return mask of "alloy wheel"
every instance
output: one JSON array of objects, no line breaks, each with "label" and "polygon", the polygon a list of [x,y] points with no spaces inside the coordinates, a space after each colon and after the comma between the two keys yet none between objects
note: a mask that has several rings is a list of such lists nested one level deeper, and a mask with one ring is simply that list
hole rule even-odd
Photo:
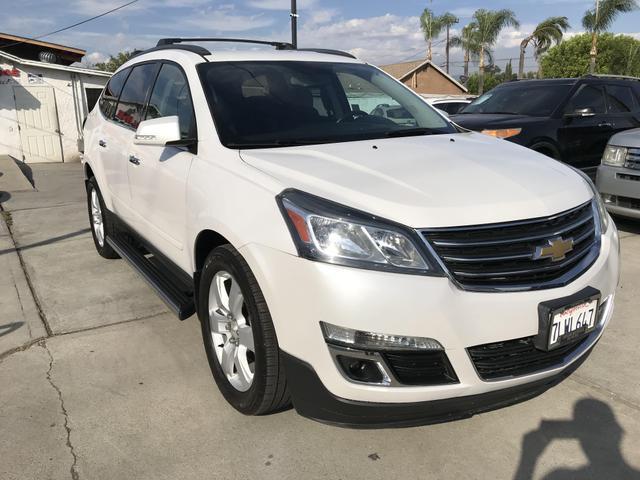
[{"label": "alloy wheel", "polygon": [[241,392],[247,391],[252,386],[255,370],[255,352],[253,332],[243,294],[237,281],[228,271],[220,271],[215,274],[209,289],[209,324],[215,353],[222,370],[230,384],[237,390]]}]

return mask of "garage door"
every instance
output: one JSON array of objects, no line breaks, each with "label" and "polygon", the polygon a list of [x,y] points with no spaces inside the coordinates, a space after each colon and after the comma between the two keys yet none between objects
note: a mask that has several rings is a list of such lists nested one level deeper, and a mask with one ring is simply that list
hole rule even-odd
[{"label": "garage door", "polygon": [[54,88],[48,87],[13,87],[23,155],[25,163],[62,162],[62,151]]}]

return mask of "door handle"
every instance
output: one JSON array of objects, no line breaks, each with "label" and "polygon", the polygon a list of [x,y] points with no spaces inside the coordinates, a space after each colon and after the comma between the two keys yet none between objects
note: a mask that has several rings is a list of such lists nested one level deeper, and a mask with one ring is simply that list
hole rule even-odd
[{"label": "door handle", "polygon": [[140,165],[140,159],[133,155],[130,155],[129,158],[129,162],[135,165]]},{"label": "door handle", "polygon": [[99,140],[98,145],[103,148],[107,146],[106,142],[103,140]]},{"label": "door handle", "polygon": [[614,125],[612,123],[608,122],[603,122],[599,124],[598,123],[598,127],[605,128],[612,128]]}]

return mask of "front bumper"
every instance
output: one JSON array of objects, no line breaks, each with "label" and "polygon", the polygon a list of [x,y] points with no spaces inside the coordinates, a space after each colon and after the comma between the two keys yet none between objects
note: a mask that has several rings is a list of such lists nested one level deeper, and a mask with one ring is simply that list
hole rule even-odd
[{"label": "front bumper", "polygon": [[[459,289],[447,278],[397,274],[350,268],[310,261],[256,244],[245,245],[240,251],[250,265],[262,289],[276,328],[280,348],[299,363],[307,365],[330,396],[339,399],[341,403],[373,403],[401,410],[412,404],[466,397],[470,405],[475,405],[474,397],[487,394],[486,398],[503,398],[499,391],[504,391],[507,400],[522,396],[512,392],[529,391],[533,385],[547,385],[581,359],[596,343],[611,317],[619,269],[617,232],[613,223],[602,239],[600,256],[589,269],[569,285],[555,289],[505,293],[470,292]],[[529,375],[484,382],[478,375],[466,349],[473,346],[532,336],[538,333],[538,305],[543,302],[572,295],[590,286],[599,290],[603,300],[609,298],[610,304],[596,331],[560,364]],[[441,343],[458,378],[459,383],[429,386],[375,386],[350,382],[337,369],[320,327],[320,321],[358,330],[391,334],[432,338]],[[304,404],[298,385],[305,383],[291,373],[290,386],[295,407]]]},{"label": "front bumper", "polygon": [[602,165],[598,167],[596,182],[597,187],[605,200],[605,206],[609,212],[619,215],[632,218],[640,219],[640,171],[627,168]]}]

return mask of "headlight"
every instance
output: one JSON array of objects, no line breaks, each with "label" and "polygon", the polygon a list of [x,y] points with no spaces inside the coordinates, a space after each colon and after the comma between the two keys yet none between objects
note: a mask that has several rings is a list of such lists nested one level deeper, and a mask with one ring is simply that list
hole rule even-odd
[{"label": "headlight", "polygon": [[602,164],[605,165],[620,167],[624,166],[628,151],[627,147],[622,147],[611,145],[607,145],[602,158]]},{"label": "headlight", "polygon": [[288,190],[279,195],[277,199],[300,256],[308,259],[354,267],[431,275],[438,275],[442,273],[415,232],[402,226],[296,190]]},{"label": "headlight", "polygon": [[599,220],[600,230],[603,235],[608,230],[609,222],[609,215],[605,208],[604,203],[599,192],[594,184],[590,178],[583,172],[575,168],[571,167],[575,171],[580,175],[587,184],[592,191],[594,196],[593,198],[595,214],[596,214]]},{"label": "headlight", "polygon": [[517,135],[521,133],[522,129],[520,128],[511,128],[507,129],[486,129],[481,131],[481,133],[492,136],[498,138],[504,139],[512,137]]}]

